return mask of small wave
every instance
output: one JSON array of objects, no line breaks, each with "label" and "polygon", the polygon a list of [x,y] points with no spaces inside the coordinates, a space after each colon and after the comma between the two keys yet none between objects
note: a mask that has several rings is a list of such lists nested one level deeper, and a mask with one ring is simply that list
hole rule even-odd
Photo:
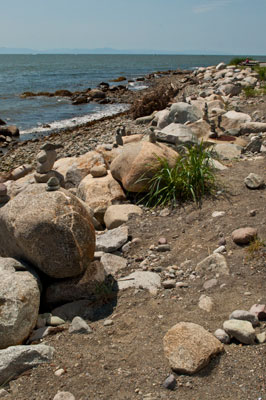
[{"label": "small wave", "polygon": [[67,119],[56,121],[29,129],[23,130],[20,133],[20,140],[28,140],[31,138],[38,136],[44,136],[54,131],[58,131],[66,128],[70,128],[82,125],[94,120],[98,120],[102,118],[114,115],[127,110],[130,106],[127,104],[116,104],[108,106],[105,110],[97,111],[96,112],[81,116],[78,116]]},{"label": "small wave", "polygon": [[150,86],[146,85],[140,84],[137,82],[130,82],[129,85],[129,89],[132,90],[143,90],[148,88]]}]

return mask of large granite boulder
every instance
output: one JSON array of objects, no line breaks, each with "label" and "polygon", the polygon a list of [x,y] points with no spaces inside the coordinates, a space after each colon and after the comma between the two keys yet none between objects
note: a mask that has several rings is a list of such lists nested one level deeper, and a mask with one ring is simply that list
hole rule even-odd
[{"label": "large granite boulder", "polygon": [[78,187],[79,184],[84,177],[89,174],[91,169],[95,166],[97,166],[105,164],[104,159],[102,155],[95,151],[90,151],[76,158],[71,157],[71,162],[68,158],[59,160],[55,163],[55,169],[59,172],[63,174],[65,179],[65,187],[68,189],[74,187]]},{"label": "large granite boulder", "polygon": [[0,349],[21,344],[26,340],[35,326],[38,318],[40,299],[40,293],[37,280],[30,272],[24,270],[24,266],[19,262],[11,258],[0,258]]},{"label": "large granite boulder", "polygon": [[64,278],[77,276],[84,272],[94,256],[95,244],[95,234],[90,215],[78,199],[69,192],[63,189],[47,193],[45,184],[32,184],[22,192],[0,209],[0,256],[22,259],[30,263],[49,276],[55,278]]},{"label": "large granite boulder", "polygon": [[119,203],[127,198],[118,182],[114,179],[109,170],[106,176],[95,178],[91,175],[87,175],[80,183],[78,187],[77,196],[89,205],[94,212],[95,218],[101,223],[103,223],[104,215],[107,209],[110,205]]},{"label": "large granite boulder", "polygon": [[151,178],[160,165],[159,159],[166,159],[171,167],[175,165],[178,155],[179,154],[172,149],[161,143],[158,143],[144,142],[133,143],[123,146],[121,154],[117,156],[111,164],[110,169],[113,177],[120,182],[121,182],[125,190],[132,192],[141,192],[147,188],[147,179]]},{"label": "large granite boulder", "polygon": [[47,304],[51,305],[62,304],[79,300],[86,299],[90,299],[99,285],[101,283],[105,280],[106,274],[103,265],[98,261],[92,261],[89,265],[84,273],[78,277],[68,279],[60,280],[54,282],[49,285],[45,293],[45,300]]}]

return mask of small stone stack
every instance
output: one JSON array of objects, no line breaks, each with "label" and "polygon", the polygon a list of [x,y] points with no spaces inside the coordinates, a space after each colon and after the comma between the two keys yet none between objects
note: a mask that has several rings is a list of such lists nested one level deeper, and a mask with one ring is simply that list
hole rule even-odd
[{"label": "small stone stack", "polygon": [[10,198],[7,194],[7,188],[5,184],[1,183],[0,184],[0,207],[8,202]]},{"label": "small stone stack", "polygon": [[61,174],[56,171],[52,170],[55,161],[57,156],[56,149],[62,148],[63,146],[59,144],[55,144],[48,142],[40,147],[41,151],[37,154],[37,165],[36,172],[34,176],[37,183],[47,183],[51,177],[56,177],[60,183],[61,186],[64,186],[64,178]]}]

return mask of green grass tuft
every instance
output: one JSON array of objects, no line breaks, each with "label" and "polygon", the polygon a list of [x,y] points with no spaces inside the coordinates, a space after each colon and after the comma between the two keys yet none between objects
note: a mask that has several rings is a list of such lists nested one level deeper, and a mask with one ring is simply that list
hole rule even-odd
[{"label": "green grass tuft", "polygon": [[204,196],[212,193],[216,187],[216,180],[214,175],[210,152],[204,149],[203,143],[190,147],[185,155],[178,157],[175,165],[172,169],[166,160],[158,158],[159,166],[152,178],[142,178],[148,181],[148,192],[142,197],[141,201],[148,206],[153,206],[153,207],[169,205],[175,205],[182,202],[191,200],[199,204]]}]

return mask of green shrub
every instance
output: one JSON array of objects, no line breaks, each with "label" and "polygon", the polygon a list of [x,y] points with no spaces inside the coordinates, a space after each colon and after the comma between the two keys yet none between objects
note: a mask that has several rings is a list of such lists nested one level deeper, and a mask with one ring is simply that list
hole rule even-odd
[{"label": "green shrub", "polygon": [[166,159],[158,159],[160,166],[152,178],[142,178],[148,181],[148,192],[142,197],[142,201],[148,206],[155,206],[175,205],[179,202],[191,200],[199,204],[203,196],[212,193],[216,186],[216,181],[213,170],[210,152],[204,149],[203,143],[190,147],[185,155],[178,157],[175,166],[171,168]]},{"label": "green shrub", "polygon": [[245,62],[247,58],[251,61],[254,60],[253,58],[249,57],[236,57],[232,59],[231,59],[229,63],[227,64],[230,65],[239,65]]},{"label": "green shrub", "polygon": [[266,81],[266,67],[263,67],[257,66],[254,68],[255,70],[259,75],[259,79],[262,81]]},{"label": "green shrub", "polygon": [[259,95],[259,91],[251,87],[245,87],[247,88],[243,88],[243,91],[244,93],[247,98],[255,97]]}]

